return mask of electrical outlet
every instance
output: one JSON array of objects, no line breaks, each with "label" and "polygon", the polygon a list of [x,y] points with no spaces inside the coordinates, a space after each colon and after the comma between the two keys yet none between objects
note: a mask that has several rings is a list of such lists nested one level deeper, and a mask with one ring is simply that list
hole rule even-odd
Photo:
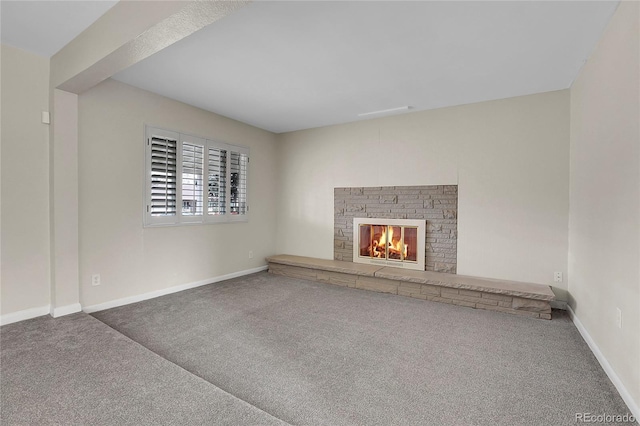
[{"label": "electrical outlet", "polygon": [[99,286],[101,283],[101,279],[99,274],[93,274],[91,278],[91,282],[92,286]]},{"label": "electrical outlet", "polygon": [[251,259],[253,258],[253,251],[249,251],[249,255],[248,253],[249,259]]},{"label": "electrical outlet", "polygon": [[554,282],[562,282],[563,280],[563,273],[561,272],[554,272]]},{"label": "electrical outlet", "polygon": [[618,328],[622,328],[622,312],[620,308],[616,308],[616,324]]}]

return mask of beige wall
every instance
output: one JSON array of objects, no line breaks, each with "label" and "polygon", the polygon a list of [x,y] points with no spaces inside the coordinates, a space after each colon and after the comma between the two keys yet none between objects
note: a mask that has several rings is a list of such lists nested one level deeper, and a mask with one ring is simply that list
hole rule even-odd
[{"label": "beige wall", "polygon": [[42,307],[50,304],[49,245],[49,200],[48,125],[41,123],[41,111],[48,111],[49,60],[9,46],[1,45],[1,98],[2,124],[1,128],[2,152],[1,174],[2,212],[1,254],[2,258],[1,281],[1,314],[5,315],[23,310]]},{"label": "beige wall", "polygon": [[[571,88],[571,148],[569,278],[570,304],[578,317],[636,402],[640,403],[640,142],[640,93],[639,36],[640,4],[636,2],[622,2],[597,47]],[[623,311],[623,326],[620,330],[616,325],[616,307]]]},{"label": "beige wall", "polygon": [[279,147],[280,173],[279,177],[278,252],[328,258],[333,256],[333,187],[450,184],[459,184],[458,257],[458,273],[547,284],[552,285],[560,299],[566,299],[565,283],[553,284],[553,271],[567,272],[568,229],[569,91],[553,92],[429,111],[283,134]]},{"label": "beige wall", "polygon": [[[84,307],[157,290],[216,277],[265,265],[265,257],[274,253],[276,214],[276,140],[273,134],[112,80],[108,80],[79,96],[79,196],[81,301]],[[144,123],[250,147],[249,191],[250,219],[248,223],[239,223],[151,228],[143,228],[144,152]],[[90,280],[93,273],[101,274],[102,284],[92,288]],[[248,259],[248,250],[254,250],[254,259]]]},{"label": "beige wall", "polygon": [[65,312],[80,310],[78,273],[79,275],[78,252],[79,236],[78,211],[78,98],[76,94],[55,89],[51,92],[50,103],[53,107],[53,114],[49,136],[50,148],[49,152],[50,170],[49,178],[50,190],[51,268],[51,296],[52,314],[55,318]]}]

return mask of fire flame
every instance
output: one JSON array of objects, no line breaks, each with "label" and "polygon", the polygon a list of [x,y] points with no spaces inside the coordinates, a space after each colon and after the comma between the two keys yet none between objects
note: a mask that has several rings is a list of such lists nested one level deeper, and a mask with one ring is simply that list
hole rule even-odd
[{"label": "fire flame", "polygon": [[393,253],[398,254],[402,253],[402,257],[406,258],[408,254],[408,245],[402,243],[402,238],[400,236],[394,240],[394,229],[393,225],[388,227],[383,227],[383,231],[379,241],[373,240],[373,257],[385,257],[385,247],[388,247],[388,251],[390,255]]}]

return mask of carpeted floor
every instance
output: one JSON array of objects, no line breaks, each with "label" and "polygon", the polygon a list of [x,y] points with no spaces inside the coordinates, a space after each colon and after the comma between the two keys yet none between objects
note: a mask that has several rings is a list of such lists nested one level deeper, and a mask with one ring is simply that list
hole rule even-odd
[{"label": "carpeted floor", "polygon": [[56,319],[47,316],[4,326],[0,330],[0,425],[180,425],[247,424],[274,425],[283,423],[266,413],[227,393],[146,349],[87,314],[81,313]]},{"label": "carpeted floor", "polygon": [[[627,414],[626,406],[567,316],[556,312],[552,322],[340,287],[260,273],[94,314],[98,319],[166,359],[227,392],[280,419],[293,424],[322,425],[410,425],[552,425],[575,424],[575,413]],[[126,372],[108,382],[128,393]],[[142,415],[131,408],[114,416]],[[264,423],[259,418],[238,423]],[[114,370],[107,365],[118,359],[105,363],[105,374]],[[184,378],[182,392],[190,390]],[[133,369],[137,361],[126,363]]]},{"label": "carpeted floor", "polygon": [[260,273],[94,314],[77,314],[56,319],[43,317],[0,328],[0,424],[5,425],[132,425],[277,424],[336,425],[506,425],[575,424],[575,413],[624,414],[627,408],[565,313],[555,312],[551,322],[327,285]]}]

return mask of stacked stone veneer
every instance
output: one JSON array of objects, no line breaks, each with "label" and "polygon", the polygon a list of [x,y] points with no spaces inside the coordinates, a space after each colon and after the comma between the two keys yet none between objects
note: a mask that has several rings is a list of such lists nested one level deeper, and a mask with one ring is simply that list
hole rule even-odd
[{"label": "stacked stone veneer", "polygon": [[[333,261],[305,258],[301,261],[282,260],[280,255],[268,258],[270,273],[296,278],[316,281],[340,286],[391,294],[485,310],[495,311],[543,319],[551,319],[551,310],[550,301],[555,298],[549,287],[542,291],[529,292],[516,289],[492,288],[491,280],[482,280],[482,286],[466,284],[463,277],[458,281],[447,278],[449,274],[440,274],[444,278],[430,277],[418,278],[414,275],[402,276],[407,271],[394,268],[358,264],[359,268],[350,268],[333,264],[325,268],[321,264]],[[533,284],[534,287],[542,288],[546,286]],[[306,266],[305,261],[313,260]],[[294,267],[293,263],[300,265]]]},{"label": "stacked stone veneer", "polygon": [[434,185],[428,186],[362,187],[334,188],[334,260],[353,261],[353,218],[423,219],[427,220],[425,252],[425,270],[455,274],[457,269],[457,223],[458,189],[457,185]]}]

